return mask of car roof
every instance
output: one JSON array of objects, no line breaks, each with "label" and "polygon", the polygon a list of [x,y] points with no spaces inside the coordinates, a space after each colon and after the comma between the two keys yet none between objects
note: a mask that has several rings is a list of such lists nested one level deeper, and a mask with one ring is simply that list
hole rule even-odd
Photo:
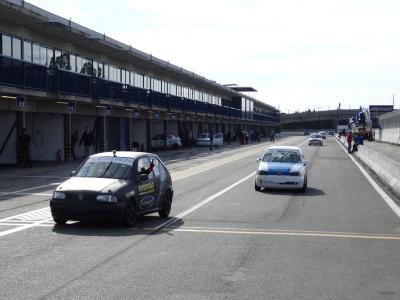
[{"label": "car roof", "polygon": [[[151,153],[143,152],[123,151],[116,151],[115,154],[116,157],[132,158],[135,159],[144,155],[149,155],[158,156],[156,155]],[[114,151],[110,151],[112,152],[104,152],[95,154],[90,157],[110,157],[114,156]]]},{"label": "car roof", "polygon": [[300,151],[300,147],[296,146],[270,146],[270,147],[266,149],[269,150],[295,150]]}]

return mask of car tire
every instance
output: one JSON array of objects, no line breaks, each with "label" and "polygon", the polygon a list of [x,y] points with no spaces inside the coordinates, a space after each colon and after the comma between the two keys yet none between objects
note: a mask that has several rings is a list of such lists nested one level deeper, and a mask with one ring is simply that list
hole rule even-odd
[{"label": "car tire", "polygon": [[54,222],[58,225],[65,225],[68,220],[66,218],[58,217],[53,217]]},{"label": "car tire", "polygon": [[126,227],[133,227],[136,223],[136,222],[137,216],[136,218],[135,200],[133,199],[129,199],[126,204],[124,213],[123,222]]},{"label": "car tire", "polygon": [[255,183],[255,191],[261,191],[261,187],[259,186]]},{"label": "car tire", "polygon": [[163,207],[159,210],[159,215],[161,218],[165,218],[169,216],[171,210],[172,202],[172,195],[171,191],[167,191],[165,195],[163,203]]}]

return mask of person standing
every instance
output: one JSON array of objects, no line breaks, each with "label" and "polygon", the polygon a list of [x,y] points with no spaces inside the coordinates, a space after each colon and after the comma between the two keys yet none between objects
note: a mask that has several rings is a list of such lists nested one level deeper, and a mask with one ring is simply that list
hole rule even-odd
[{"label": "person standing", "polygon": [[351,153],[351,148],[352,150],[351,146],[353,137],[352,138],[352,133],[350,130],[347,135],[348,151],[348,153]]},{"label": "person standing", "polygon": [[275,134],[273,129],[271,132],[271,140],[274,144],[274,138]]},{"label": "person standing", "polygon": [[209,133],[209,142],[210,140],[209,149],[212,150],[213,150],[213,145],[214,133],[212,129],[211,129]]},{"label": "person standing", "polygon": [[30,147],[31,139],[30,135],[26,133],[26,129],[24,128],[23,127],[22,132],[19,138],[19,143],[21,148],[22,156],[22,166],[31,168],[32,166],[32,164],[30,154]]},{"label": "person standing", "polygon": [[81,145],[83,142],[85,149],[85,156],[90,156],[92,153],[92,147],[94,143],[94,137],[92,132],[90,131],[88,126],[86,126],[86,129],[81,138],[79,145]]},{"label": "person standing", "polygon": [[227,136],[227,140],[228,146],[230,144],[231,138],[231,132],[232,131],[228,130]]}]

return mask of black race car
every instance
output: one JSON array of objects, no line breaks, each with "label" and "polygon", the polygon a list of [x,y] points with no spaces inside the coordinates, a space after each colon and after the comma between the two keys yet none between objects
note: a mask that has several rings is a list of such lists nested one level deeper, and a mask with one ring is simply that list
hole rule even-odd
[{"label": "black race car", "polygon": [[114,151],[92,155],[82,164],[76,172],[72,172],[72,177],[58,186],[54,192],[50,204],[51,211],[54,221],[58,224],[64,224],[69,220],[80,221],[98,219],[96,220],[115,219],[121,220],[126,226],[134,226],[137,216],[158,212],[161,217],[169,217],[173,195],[171,176],[162,161],[155,154],[139,152],[132,152]]}]

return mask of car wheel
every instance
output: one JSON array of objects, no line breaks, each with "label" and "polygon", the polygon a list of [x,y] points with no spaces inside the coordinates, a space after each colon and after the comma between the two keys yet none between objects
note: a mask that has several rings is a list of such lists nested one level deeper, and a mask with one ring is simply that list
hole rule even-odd
[{"label": "car wheel", "polygon": [[255,183],[255,191],[261,191],[261,187],[259,186]]},{"label": "car wheel", "polygon": [[58,225],[65,225],[68,220],[65,218],[57,217],[53,217],[54,222]]},{"label": "car wheel", "polygon": [[172,193],[169,191],[167,191],[165,195],[164,200],[163,206],[159,211],[159,215],[161,218],[165,218],[169,216],[171,210],[172,200]]},{"label": "car wheel", "polygon": [[130,227],[134,226],[136,222],[136,212],[135,208],[134,199],[129,199],[125,207],[124,217],[123,222],[125,226]]},{"label": "car wheel", "polygon": [[179,146],[178,144],[173,144],[172,149],[174,150],[178,150]]}]

